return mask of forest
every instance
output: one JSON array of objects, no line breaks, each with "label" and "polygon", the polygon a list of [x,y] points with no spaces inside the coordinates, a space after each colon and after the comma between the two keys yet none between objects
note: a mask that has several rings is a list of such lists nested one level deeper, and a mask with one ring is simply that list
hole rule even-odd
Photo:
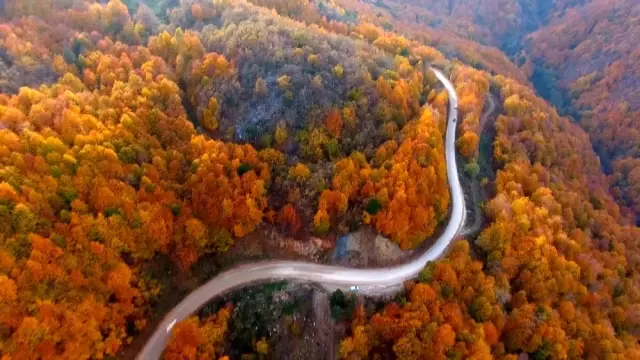
[{"label": "forest", "polygon": [[560,113],[571,117],[587,131],[612,186],[612,192],[627,216],[634,217],[640,225],[640,190],[637,185],[640,172],[637,148],[638,132],[634,120],[639,118],[640,105],[635,95],[639,92],[640,80],[636,59],[640,55],[636,41],[640,33],[640,25],[637,20],[640,15],[640,7],[636,0],[578,0],[556,1],[507,0],[495,1],[459,0],[446,2],[401,0],[365,1],[350,6],[350,1],[342,0],[340,5],[357,9],[363,17],[382,26],[391,27],[417,38],[449,55],[457,57],[476,68],[511,77],[525,84],[530,81],[542,96],[556,107]]},{"label": "forest", "polygon": [[[166,257],[183,277],[193,272],[197,263],[228,252],[270,232],[304,243],[318,237],[330,242],[361,228],[371,228],[405,251],[420,248],[447,222],[450,204],[444,150],[448,97],[427,66],[443,69],[454,85],[460,102],[456,144],[460,165],[473,180],[479,171],[481,154],[490,157],[493,176],[481,179],[489,196],[483,204],[484,220],[480,234],[457,241],[442,259],[427,264],[417,280],[407,282],[405,297],[372,310],[359,303],[342,319],[347,329],[335,352],[342,359],[519,358],[524,354],[535,359],[640,358],[640,246],[640,157],[636,119],[640,118],[638,48],[640,5],[633,0],[502,1],[326,0],[108,0],[7,0],[0,2],[0,359],[121,359],[142,332],[152,326],[159,300],[172,289],[148,268]],[[230,302],[205,315],[197,314],[174,326],[164,359],[229,359],[235,305]],[[243,359],[267,359],[278,344],[267,338],[253,338]],[[490,98],[497,102],[495,115],[485,124],[482,120]],[[491,133],[489,153],[480,144]]]}]

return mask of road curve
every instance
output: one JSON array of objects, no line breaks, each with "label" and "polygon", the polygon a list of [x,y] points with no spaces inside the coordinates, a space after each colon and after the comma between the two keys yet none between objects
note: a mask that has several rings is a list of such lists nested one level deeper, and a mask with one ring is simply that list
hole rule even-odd
[{"label": "road curve", "polygon": [[436,259],[443,254],[447,247],[458,234],[464,224],[464,200],[457,169],[455,151],[457,108],[458,101],[454,86],[439,70],[431,68],[439,81],[443,84],[449,95],[449,112],[445,143],[445,155],[452,207],[450,219],[444,231],[432,246],[409,262],[398,266],[370,269],[357,269],[294,261],[271,261],[254,263],[237,266],[218,275],[191,293],[165,316],[136,358],[142,360],[159,359],[163,351],[173,326],[198,310],[214,297],[232,289],[257,282],[272,279],[300,280],[345,288],[353,285],[379,287],[394,286],[417,276],[427,262]]}]

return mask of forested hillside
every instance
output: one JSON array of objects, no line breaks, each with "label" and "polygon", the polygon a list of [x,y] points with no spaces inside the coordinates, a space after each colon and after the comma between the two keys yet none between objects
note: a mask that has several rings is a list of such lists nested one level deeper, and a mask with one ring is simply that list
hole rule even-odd
[{"label": "forested hillside", "polygon": [[571,102],[565,105],[575,107],[580,113],[580,122],[590,134],[595,148],[601,159],[605,172],[609,175],[614,194],[621,203],[634,211],[636,219],[640,219],[640,163],[638,119],[640,119],[640,102],[637,96],[640,92],[640,70],[638,66],[640,50],[636,41],[640,35],[640,5],[635,1],[592,1],[584,6],[572,9],[554,19],[551,23],[533,34],[528,47],[534,58],[556,74],[559,87],[568,92]]},{"label": "forested hillside", "polygon": [[[204,254],[223,253],[262,224],[304,241],[309,235],[331,237],[367,223],[407,250],[421,244],[447,216],[449,197],[442,149],[446,98],[435,86],[433,75],[424,72],[432,56],[443,58],[437,51],[396,36],[375,44],[282,17],[265,8],[242,2],[184,2],[167,10],[161,19],[145,4],[137,4],[134,11],[116,0],[107,3],[7,1],[1,31],[3,92],[0,96],[0,188],[2,193],[0,258],[2,353],[17,359],[45,357],[98,358],[117,354],[146,323],[152,305],[167,288],[143,269],[160,255],[168,255],[184,273]],[[411,65],[405,54],[418,49],[419,64]]]},{"label": "forested hillside", "polygon": [[[0,35],[0,353],[2,360],[119,358],[154,316],[164,295],[172,291],[164,274],[148,270],[165,259],[175,265],[177,279],[187,279],[200,259],[207,261],[272,233],[303,243],[319,238],[332,245],[338,237],[367,226],[404,250],[415,249],[429,240],[448,219],[450,198],[443,152],[448,98],[427,66],[443,68],[457,90],[460,114],[456,144],[465,173],[473,182],[485,158],[482,185],[489,197],[482,207],[486,220],[479,236],[460,240],[447,257],[426,266],[418,281],[407,284],[407,298],[374,310],[356,306],[347,335],[336,350],[339,358],[519,358],[640,358],[639,230],[633,223],[640,209],[640,155],[638,151],[638,57],[639,5],[633,1],[454,1],[238,0],[122,1],[6,0],[1,3]],[[234,303],[201,317],[195,316],[175,326],[164,356],[168,359],[224,358],[229,352]],[[267,358],[276,344],[267,338],[250,338],[248,357]],[[490,99],[498,103],[494,114],[484,114]]]},{"label": "forested hillside", "polygon": [[417,284],[410,284],[406,304],[391,303],[367,320],[361,313],[352,321],[352,335],[341,343],[339,353],[343,358],[366,358],[391,352],[398,358],[458,358],[479,357],[517,358],[523,352],[542,358],[634,358],[640,355],[637,345],[637,325],[634,314],[639,305],[636,284],[638,265],[637,227],[623,225],[618,206],[607,193],[607,183],[586,134],[574,124],[560,117],[528,88],[502,76],[495,76],[491,83],[500,91],[504,111],[497,119],[494,155],[500,166],[495,183],[496,195],[485,206],[490,223],[471,244],[482,252],[482,262],[472,260],[468,242],[459,243],[446,259],[427,265]]},{"label": "forested hillside", "polygon": [[[489,1],[411,1],[382,0],[368,1],[354,5],[344,2],[344,7],[356,9],[382,26],[393,27],[399,31],[425,34],[426,42],[448,54],[452,54],[477,67],[512,77],[524,83],[528,76],[539,93],[565,114],[573,117],[590,134],[593,144],[611,184],[614,196],[631,216],[640,218],[640,189],[637,184],[640,174],[637,148],[638,130],[634,120],[638,119],[639,104],[636,95],[640,90],[640,76],[637,65],[638,51],[637,40],[640,29],[637,19],[640,13],[640,3],[630,0],[609,1],[601,0],[537,1],[519,0]],[[492,46],[500,49],[511,57],[519,69],[503,63],[499,56],[493,55]]]}]

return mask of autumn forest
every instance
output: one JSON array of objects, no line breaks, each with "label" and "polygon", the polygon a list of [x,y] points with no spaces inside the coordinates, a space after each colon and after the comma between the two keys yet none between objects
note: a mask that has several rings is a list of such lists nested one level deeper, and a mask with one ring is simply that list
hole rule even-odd
[{"label": "autumn forest", "polygon": [[[133,358],[159,320],[180,299],[171,297],[177,282],[198,286],[222,269],[247,261],[286,258],[331,264],[341,241],[365,229],[402,255],[426,250],[448,222],[452,204],[444,148],[450,97],[429,67],[444,71],[458,95],[457,158],[468,208],[479,212],[469,216],[479,227],[456,239],[441,259],[427,263],[417,279],[406,282],[398,297],[373,300],[357,293],[331,295],[331,354],[338,359],[640,359],[640,193],[640,46],[640,3],[632,0],[448,0],[0,0],[0,360]],[[265,332],[243,330],[250,306],[231,295],[173,327],[163,359],[279,359],[281,341]],[[294,310],[286,309],[292,338],[304,336]],[[320,257],[292,250],[322,243]],[[280,246],[277,254],[262,245],[267,237]],[[243,258],[256,245],[261,251]]]}]

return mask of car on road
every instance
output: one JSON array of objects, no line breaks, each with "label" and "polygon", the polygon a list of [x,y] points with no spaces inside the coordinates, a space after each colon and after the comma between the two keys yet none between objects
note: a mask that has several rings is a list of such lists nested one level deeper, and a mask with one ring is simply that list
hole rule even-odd
[{"label": "car on road", "polygon": [[360,287],[356,285],[350,287],[350,291],[356,292],[360,290]]}]

